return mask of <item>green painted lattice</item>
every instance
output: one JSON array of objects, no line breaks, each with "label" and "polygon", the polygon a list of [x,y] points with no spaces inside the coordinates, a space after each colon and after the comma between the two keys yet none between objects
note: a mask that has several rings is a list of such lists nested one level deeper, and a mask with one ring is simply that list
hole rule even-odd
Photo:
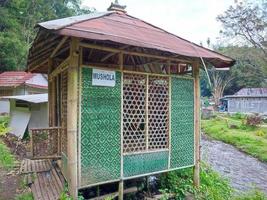
[{"label": "green painted lattice", "polygon": [[155,172],[165,170],[168,168],[168,158],[169,152],[167,151],[160,151],[162,152],[145,153],[139,154],[125,155],[123,161],[124,178],[125,177],[130,177],[132,176]]},{"label": "green painted lattice", "polygon": [[81,186],[107,181],[118,179],[120,176],[120,161],[121,157],[120,150],[120,134],[121,112],[121,76],[120,72],[116,72],[116,83],[115,87],[108,87],[92,86],[92,69],[86,68],[82,68],[82,82],[81,113]]},{"label": "green painted lattice", "polygon": [[173,76],[172,80],[171,101],[171,160],[170,167],[175,168],[187,166],[194,164],[194,88],[194,84],[193,80],[189,79],[174,78]]}]

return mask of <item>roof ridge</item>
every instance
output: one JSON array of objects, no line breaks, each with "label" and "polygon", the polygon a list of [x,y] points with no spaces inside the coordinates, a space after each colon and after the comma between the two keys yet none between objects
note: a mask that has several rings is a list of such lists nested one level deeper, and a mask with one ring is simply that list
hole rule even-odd
[{"label": "roof ridge", "polygon": [[[116,11],[107,11],[105,12],[94,12],[87,14],[74,16],[68,17],[52,20],[47,21],[39,23],[38,22],[38,26],[40,26],[47,29],[52,29],[57,30],[62,29],[69,26],[79,23],[89,20],[96,19],[105,16],[109,15],[115,12]],[[67,19],[71,19],[74,21],[57,27],[55,25],[49,28],[47,26],[48,23],[54,22],[58,22],[66,20]],[[79,18],[81,18],[81,20],[76,20]]]}]

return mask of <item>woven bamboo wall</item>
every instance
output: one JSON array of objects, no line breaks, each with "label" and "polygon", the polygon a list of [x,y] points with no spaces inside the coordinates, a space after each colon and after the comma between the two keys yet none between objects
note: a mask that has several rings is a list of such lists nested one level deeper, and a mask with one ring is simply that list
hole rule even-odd
[{"label": "woven bamboo wall", "polygon": [[[81,186],[86,186],[94,184],[119,180],[122,177],[126,179],[133,177],[174,169],[187,166],[192,166],[194,162],[194,98],[193,79],[187,79],[164,76],[157,76],[153,75],[124,73],[122,77],[120,72],[116,72],[116,83],[115,87],[106,87],[92,86],[92,69],[83,67],[82,72],[81,120],[81,154],[80,158],[81,180]],[[121,100],[123,104],[121,108]]]},{"label": "woven bamboo wall", "polygon": [[92,86],[92,69],[86,68],[82,68],[82,97],[81,101],[82,105],[81,112],[81,185],[88,185],[100,182],[103,182],[120,178],[120,167],[121,153],[120,140],[121,142],[120,133],[120,128],[121,120],[120,116],[121,112],[121,84],[120,73],[116,71],[116,83],[115,87],[110,87]]}]

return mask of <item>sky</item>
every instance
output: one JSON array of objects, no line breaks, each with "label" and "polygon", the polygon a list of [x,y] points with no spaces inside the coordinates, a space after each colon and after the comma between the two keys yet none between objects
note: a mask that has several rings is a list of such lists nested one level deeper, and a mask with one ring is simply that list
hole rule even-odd
[{"label": "sky", "polygon": [[[215,44],[219,35],[219,32],[222,28],[220,23],[215,19],[218,15],[223,13],[229,6],[234,4],[234,0],[119,0],[120,5],[127,5],[126,9],[127,13],[166,30],[167,31],[198,44],[201,42],[206,46],[207,38],[210,38],[212,44]],[[82,6],[93,7],[98,11],[105,11],[114,0],[82,0]]]}]

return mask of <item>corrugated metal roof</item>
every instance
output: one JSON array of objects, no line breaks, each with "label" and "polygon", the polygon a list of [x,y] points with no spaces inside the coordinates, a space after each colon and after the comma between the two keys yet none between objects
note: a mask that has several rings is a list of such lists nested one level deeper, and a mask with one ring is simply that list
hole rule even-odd
[{"label": "corrugated metal roof", "polygon": [[234,94],[238,96],[238,95],[257,96],[267,96],[267,88],[243,88],[236,93]]},{"label": "corrugated metal roof", "polygon": [[262,98],[267,98],[267,88],[243,88],[237,92],[233,95],[227,95],[220,99],[235,98],[259,98],[257,97]]},{"label": "corrugated metal roof", "polygon": [[34,76],[34,74],[33,73],[29,73],[21,71],[8,71],[0,74],[0,87],[16,87],[24,83],[28,80]]},{"label": "corrugated metal roof", "polygon": [[30,87],[36,88],[47,89],[48,87],[47,85],[35,84],[27,83],[27,81],[34,77],[34,76],[38,74],[34,73],[31,73],[22,71],[8,71],[0,74],[0,87],[15,87],[19,86],[23,84],[27,85]]},{"label": "corrugated metal roof", "polygon": [[122,44],[126,44],[134,46],[147,48],[170,52],[176,54],[189,57],[202,57],[217,67],[228,67],[233,65],[235,61],[232,59],[223,55],[202,47],[159,28],[152,25],[139,19],[122,12],[116,12],[112,12],[96,13],[74,17],[72,17],[40,23],[39,26],[54,31],[59,34],[64,35],[95,40],[110,41],[116,42]]},{"label": "corrugated metal roof", "polygon": [[0,98],[2,99],[13,99],[25,101],[31,103],[43,103],[48,102],[48,95],[46,92],[45,94],[40,94],[26,95],[10,96],[6,96]]},{"label": "corrugated metal roof", "polygon": [[106,12],[96,12],[88,14],[76,16],[64,18],[53,20],[48,21],[40,23],[38,25],[44,28],[51,30],[56,30],[61,29],[67,26],[69,26],[73,24],[87,20],[98,18],[109,14],[113,13],[113,11],[108,11]]}]

